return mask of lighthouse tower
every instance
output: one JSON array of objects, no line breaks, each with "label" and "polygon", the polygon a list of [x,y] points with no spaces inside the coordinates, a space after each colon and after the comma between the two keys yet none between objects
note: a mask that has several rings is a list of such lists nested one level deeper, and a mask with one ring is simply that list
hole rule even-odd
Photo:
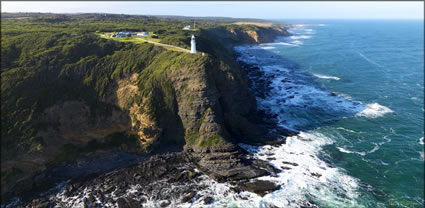
[{"label": "lighthouse tower", "polygon": [[192,35],[191,42],[191,52],[189,52],[195,54],[196,52],[196,46],[195,37],[196,36]]}]

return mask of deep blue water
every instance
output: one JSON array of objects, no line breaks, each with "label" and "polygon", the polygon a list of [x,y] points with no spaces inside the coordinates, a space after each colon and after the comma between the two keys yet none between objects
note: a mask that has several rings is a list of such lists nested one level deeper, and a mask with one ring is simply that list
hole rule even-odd
[{"label": "deep blue water", "polygon": [[342,206],[387,207],[423,207],[424,199],[424,30],[424,20],[292,20],[287,22],[293,24],[290,30],[293,36],[279,39],[273,43],[244,48],[242,58],[246,62],[260,65],[272,82],[272,93],[264,99],[258,98],[259,106],[272,113],[278,114],[281,125],[285,127],[322,136],[331,141],[320,147],[320,159],[340,168],[344,174],[356,179],[356,184],[352,185],[354,192],[350,195],[347,187],[341,185],[343,194],[330,198],[326,197],[325,191],[317,191],[321,194],[307,193],[309,200],[324,207],[338,207],[342,204],[335,204],[331,200],[345,201],[342,198],[351,198]]}]

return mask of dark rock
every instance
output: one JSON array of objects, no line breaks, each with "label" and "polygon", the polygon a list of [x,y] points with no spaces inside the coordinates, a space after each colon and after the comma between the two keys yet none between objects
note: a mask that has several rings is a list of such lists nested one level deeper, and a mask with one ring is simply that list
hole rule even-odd
[{"label": "dark rock", "polygon": [[68,185],[65,189],[65,193],[63,193],[67,196],[70,196],[73,190],[73,185]]},{"label": "dark rock", "polygon": [[265,141],[264,144],[266,145],[270,145],[276,147],[282,145],[280,144],[285,144],[285,139],[273,139],[275,140]]},{"label": "dark rock", "polygon": [[311,175],[318,178],[322,176],[321,174],[317,173],[311,173]]},{"label": "dark rock", "polygon": [[286,170],[290,170],[292,168],[289,167],[281,166],[281,169]]},{"label": "dark rock", "polygon": [[129,208],[140,208],[140,207],[139,203],[135,200],[131,198],[127,197],[128,198],[125,198],[127,202]]},{"label": "dark rock", "polygon": [[231,191],[235,193],[240,193],[240,189],[237,187],[231,187],[230,190]]},{"label": "dark rock", "polygon": [[115,190],[115,186],[109,185],[107,185],[105,189],[105,186],[103,189],[103,193],[108,194],[109,194],[113,191]]},{"label": "dark rock", "polygon": [[196,192],[193,191],[191,192],[187,195],[182,198],[181,203],[185,203],[191,201],[191,199],[195,196]]},{"label": "dark rock", "polygon": [[299,164],[290,162],[282,161],[282,164],[286,164],[294,166],[299,166],[297,165]]},{"label": "dark rock", "polygon": [[101,192],[99,191],[97,191],[96,195],[97,199],[103,203],[104,202],[104,198]]},{"label": "dark rock", "polygon": [[255,193],[261,196],[267,195],[266,194],[279,189],[281,187],[277,185],[276,184],[269,181],[268,181],[257,180],[253,182],[249,182],[241,185],[241,189]]},{"label": "dark rock", "polygon": [[213,202],[213,198],[208,196],[209,197],[205,197],[203,201],[204,201],[204,204],[211,204]]},{"label": "dark rock", "polygon": [[84,198],[83,201],[84,208],[88,208],[89,207],[88,203],[89,205],[88,200],[87,198]]},{"label": "dark rock", "polygon": [[140,197],[140,203],[142,203],[142,204],[147,202],[147,198],[145,196],[141,196],[143,197]]},{"label": "dark rock", "polygon": [[256,159],[258,160],[253,160],[252,164],[257,167],[265,169],[274,174],[277,174],[281,172],[280,170],[276,168],[269,164],[269,162],[262,160],[260,160]]},{"label": "dark rock", "polygon": [[88,197],[88,203],[89,203],[91,207],[97,207],[95,206],[96,204],[96,200],[93,195],[90,195],[89,199]]},{"label": "dark rock", "polygon": [[49,208],[49,201],[45,200],[47,201],[42,201],[35,205],[34,207],[39,208]]},{"label": "dark rock", "polygon": [[160,202],[160,207],[166,207],[171,204],[171,202],[167,200]]},{"label": "dark rock", "polygon": [[200,194],[196,194],[196,196],[194,200],[196,201],[197,200],[201,198],[203,196]]},{"label": "dark rock", "polygon": [[117,199],[118,208],[130,208],[128,204],[127,205],[127,201],[123,198],[121,197]]},{"label": "dark rock", "polygon": [[109,204],[115,204],[115,202],[112,198],[108,198],[107,201]]}]

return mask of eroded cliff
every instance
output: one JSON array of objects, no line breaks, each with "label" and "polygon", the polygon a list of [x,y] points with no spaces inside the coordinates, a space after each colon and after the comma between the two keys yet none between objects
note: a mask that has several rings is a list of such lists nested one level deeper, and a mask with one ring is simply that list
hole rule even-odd
[{"label": "eroded cliff", "polygon": [[[51,79],[46,86],[33,89],[31,93],[46,93],[52,95],[49,90],[60,87],[61,93],[70,93],[63,96],[57,96],[42,105],[36,101],[25,120],[28,128],[33,127],[32,139],[27,141],[27,146],[14,146],[17,150],[14,154],[2,149],[6,155],[2,160],[2,194],[14,192],[18,193],[36,186],[44,181],[39,173],[58,164],[75,159],[89,152],[104,151],[115,149],[145,154],[164,145],[173,145],[182,146],[201,170],[219,180],[236,180],[242,178],[250,178],[265,174],[265,170],[249,165],[240,155],[240,151],[235,142],[260,139],[266,132],[255,124],[256,101],[249,89],[249,81],[245,73],[233,59],[231,47],[237,44],[268,42],[280,35],[288,35],[283,28],[239,27],[233,26],[199,31],[199,51],[207,53],[203,55],[171,51],[146,43],[140,46],[128,45],[117,46],[107,54],[83,57],[74,62],[59,65],[55,69],[44,71],[42,79]],[[11,141],[15,138],[12,134],[2,134],[2,145],[4,140]],[[52,55],[44,55],[48,65],[51,60]],[[36,83],[37,77],[26,82]],[[14,97],[6,93],[6,100]],[[17,130],[11,128],[10,133]],[[2,128],[4,120],[2,114]],[[63,89],[72,88],[68,91]]]}]

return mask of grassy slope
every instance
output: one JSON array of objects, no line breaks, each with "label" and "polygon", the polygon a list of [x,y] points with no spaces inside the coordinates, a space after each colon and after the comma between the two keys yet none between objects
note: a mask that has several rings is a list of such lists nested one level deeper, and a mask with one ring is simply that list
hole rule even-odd
[{"label": "grassy slope", "polygon": [[[92,14],[78,15],[42,15],[32,14],[23,16],[36,16],[31,18],[17,19],[13,14],[3,15],[1,31],[2,45],[1,49],[2,59],[1,65],[2,77],[1,95],[2,99],[2,146],[3,160],[23,152],[36,151],[40,145],[45,145],[42,138],[36,137],[36,132],[49,126],[58,128],[56,123],[35,123],[43,110],[61,101],[70,100],[83,100],[89,104],[93,117],[109,113],[113,107],[101,102],[106,93],[106,89],[114,80],[135,72],[139,73],[138,86],[142,96],[146,96],[154,91],[162,99],[154,98],[149,100],[147,108],[152,117],[159,118],[161,113],[172,110],[173,94],[167,74],[170,69],[198,67],[214,60],[220,62],[233,63],[230,51],[221,44],[229,46],[242,42],[253,42],[247,37],[228,37],[218,40],[216,34],[228,35],[229,31],[258,31],[259,27],[251,25],[228,25],[220,26],[215,22],[208,20],[197,22],[198,31],[181,31],[182,27],[193,21],[185,19],[171,19],[137,16],[109,15],[105,16]],[[178,51],[166,50],[149,43],[144,43],[140,40],[123,38],[118,41],[100,37],[94,33],[121,31],[152,31],[158,35],[158,42],[190,49],[190,37],[193,33],[197,38],[198,50],[211,55],[206,57],[191,56]],[[217,138],[212,137],[202,142],[202,147],[217,143]],[[141,103],[141,98],[134,98],[131,102]],[[196,136],[190,135],[188,143],[192,143]],[[78,34],[74,38],[69,35]]]},{"label": "grassy slope", "polygon": [[[181,31],[182,27],[191,23],[192,19],[182,18],[173,19],[138,16],[84,14],[80,15],[30,14],[19,15],[32,18],[21,18],[15,14],[2,15],[1,44],[1,123],[2,127],[1,144],[2,161],[9,161],[19,155],[38,151],[45,145],[44,138],[36,136],[38,132],[49,128],[58,129],[58,123],[39,123],[42,111],[58,103],[69,100],[80,100],[88,104],[93,120],[109,114],[116,106],[103,102],[104,98],[110,93],[107,89],[114,81],[138,72],[137,84],[140,94],[128,101],[128,107],[134,103],[142,105],[138,112],[147,114],[161,127],[173,126],[178,120],[176,99],[184,99],[188,109],[192,103],[191,91],[185,91],[185,84],[180,92],[176,90],[176,82],[171,80],[173,74],[184,77],[194,76],[217,86],[219,93],[234,90],[244,79],[232,58],[230,46],[240,43],[255,43],[247,35],[234,35],[231,31],[242,34],[245,30],[260,31],[259,27],[250,25],[226,25],[232,20],[226,19],[222,21],[207,19],[197,21],[197,31]],[[190,45],[190,37],[193,33],[197,38],[197,47],[199,51],[206,52],[205,56],[191,54],[161,47],[131,39],[119,41],[103,38],[95,33],[122,31],[151,31],[158,35],[158,42],[188,49]],[[213,118],[211,108],[199,112],[201,116],[184,136],[187,144],[203,147],[217,146],[223,143],[222,135],[212,132],[202,136],[199,129]],[[98,149],[109,149],[124,143],[130,145],[134,144],[134,137],[126,138],[119,133],[110,136],[110,141],[100,144],[93,141],[82,147],[67,145],[63,146],[56,162],[71,160],[82,153],[94,151]],[[224,119],[230,124],[229,128],[238,127],[247,120],[237,114],[229,114],[235,107],[231,100],[234,96],[229,93],[220,95],[221,111],[228,114]],[[24,174],[19,169],[13,168],[2,177],[2,182],[8,178],[12,181],[16,180],[16,175]],[[162,137],[171,140],[175,139],[175,130],[163,128]],[[73,38],[70,34],[77,34]]]}]

